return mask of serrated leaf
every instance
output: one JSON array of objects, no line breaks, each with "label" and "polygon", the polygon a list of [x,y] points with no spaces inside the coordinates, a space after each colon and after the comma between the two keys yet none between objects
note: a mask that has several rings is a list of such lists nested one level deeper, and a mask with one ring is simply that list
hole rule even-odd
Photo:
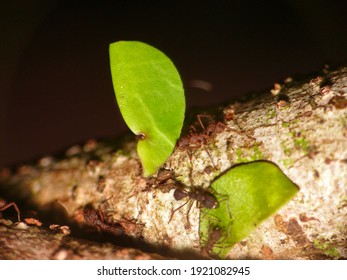
[{"label": "serrated leaf", "polygon": [[[286,203],[298,192],[298,188],[281,170],[278,166],[273,163],[266,161],[256,161],[235,166],[223,174],[214,181],[211,186],[213,192],[219,200],[219,207],[215,209],[203,209],[200,216],[200,229],[201,243],[202,247],[207,246],[208,252],[224,259],[234,244],[245,238],[262,222],[273,214],[282,206]],[[211,233],[217,230],[221,231],[218,240],[211,240]]]},{"label": "serrated leaf", "polygon": [[171,154],[180,135],[183,124],[185,109],[185,101],[183,85],[178,72],[172,61],[165,54],[153,47],[141,42],[131,41],[121,41],[110,44],[110,62],[113,85],[120,110],[124,119],[131,131],[140,137],[137,147],[137,151],[143,166],[145,176],[153,174],[166,160]]}]

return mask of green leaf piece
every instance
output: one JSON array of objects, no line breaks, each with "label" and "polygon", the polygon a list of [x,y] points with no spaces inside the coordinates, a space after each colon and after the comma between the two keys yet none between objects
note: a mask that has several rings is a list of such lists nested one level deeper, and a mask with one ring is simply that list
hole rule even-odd
[{"label": "green leaf piece", "polygon": [[281,170],[276,164],[266,161],[255,161],[253,162],[237,165],[233,167],[216,179],[211,185],[212,191],[216,196],[219,201],[219,206],[215,209],[203,209],[200,216],[200,241],[201,245],[209,254],[217,256],[224,259],[234,244],[245,238],[263,221],[272,215],[282,206],[286,203],[298,192],[298,188]]},{"label": "green leaf piece", "polygon": [[137,151],[143,166],[145,177],[153,174],[167,159],[171,154],[180,135],[184,120],[185,106],[185,101],[183,85],[178,72],[171,60],[165,54],[153,47],[145,43],[134,41],[121,41],[110,44],[109,50],[111,70],[113,85],[117,101],[122,115],[126,123],[133,133],[139,136],[139,141],[137,147]]}]

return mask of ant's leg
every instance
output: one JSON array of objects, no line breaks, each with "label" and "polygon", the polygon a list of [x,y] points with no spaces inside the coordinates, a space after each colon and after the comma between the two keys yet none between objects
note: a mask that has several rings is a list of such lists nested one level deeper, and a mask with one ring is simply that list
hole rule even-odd
[{"label": "ant's leg", "polygon": [[12,206],[14,207],[16,212],[17,212],[17,217],[19,222],[20,220],[20,212],[18,206],[13,202],[7,204],[1,208],[0,207],[0,211],[3,211],[7,209]]},{"label": "ant's leg", "polygon": [[192,167],[189,172],[189,176],[190,186],[192,187],[196,186],[194,184],[193,176],[193,172]]},{"label": "ant's leg", "polygon": [[213,161],[212,157],[210,153],[206,147],[204,145],[204,149],[208,155],[214,169],[217,170],[217,168]]},{"label": "ant's leg", "polygon": [[[237,134],[241,136],[245,135],[248,139],[255,141],[256,139],[250,135],[249,135],[248,131],[246,131],[240,127],[240,124],[239,124],[235,121],[232,122],[237,126],[238,129],[236,129],[232,128],[227,125],[224,126],[228,129],[228,130]],[[255,128],[252,129],[252,130],[253,131]]]},{"label": "ant's leg", "polygon": [[191,201],[191,202],[188,209],[186,218],[187,220],[187,225],[189,229],[191,225],[190,224],[190,220],[189,216],[191,209],[193,205],[193,201]]},{"label": "ant's leg", "polygon": [[[198,114],[197,116],[198,122],[199,120],[200,125],[203,129],[206,134],[209,134],[209,129],[208,129],[210,125],[215,123],[215,120],[213,116],[206,114]],[[203,123],[202,118],[204,118],[208,120],[208,123],[207,128],[205,127]]]},{"label": "ant's leg", "polygon": [[186,205],[190,200],[189,198],[187,201],[180,206],[174,210],[172,212],[169,220],[168,223],[170,223],[173,217],[173,216],[175,213],[177,211]]},{"label": "ant's leg", "polygon": [[191,152],[187,150],[187,152],[191,166],[191,169],[193,169],[192,153]]},{"label": "ant's leg", "polygon": [[204,131],[206,134],[207,132],[207,131],[202,121],[202,118],[211,118],[211,116],[202,114],[198,114],[197,116],[198,122],[199,120],[200,125]]}]

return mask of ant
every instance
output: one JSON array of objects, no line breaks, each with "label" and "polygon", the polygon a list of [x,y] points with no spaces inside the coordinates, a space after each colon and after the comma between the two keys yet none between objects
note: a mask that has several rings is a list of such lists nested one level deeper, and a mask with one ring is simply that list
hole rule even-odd
[{"label": "ant", "polygon": [[[221,224],[221,220],[218,218],[212,215],[211,214],[209,219],[213,218],[214,219],[210,222],[208,226],[207,239],[204,239],[201,235],[200,238],[201,251],[204,255],[208,255],[214,258],[219,256],[217,252],[217,255],[213,252],[214,248],[219,248],[220,252],[224,249],[231,246],[231,243],[227,241],[228,237],[230,236],[230,232],[232,224],[232,222],[226,227],[222,225],[220,226],[217,224]],[[228,206],[228,210],[229,218],[231,218],[232,217]]]},{"label": "ant", "polygon": [[113,235],[117,236],[122,235],[124,234],[124,230],[122,226],[118,224],[111,225],[105,222],[104,216],[102,214],[100,210],[89,209],[85,209],[83,212],[84,218],[85,223],[90,226],[93,227],[97,227],[98,230],[113,234]]},{"label": "ant", "polygon": [[209,123],[207,127],[203,124],[202,117],[212,119],[212,116],[208,115],[203,115],[199,114],[197,117],[199,123],[202,129],[201,133],[192,125],[190,129],[189,134],[179,139],[177,143],[178,148],[182,150],[186,150],[188,154],[191,163],[192,165],[192,151],[203,147],[209,157],[214,169],[218,169],[214,163],[211,155],[209,151],[206,147],[209,139],[213,133],[218,133],[222,132],[222,123],[217,122],[217,123],[213,122],[213,121]]},{"label": "ant", "polygon": [[[227,241],[229,234],[227,231],[217,226],[214,226],[209,229],[208,236],[206,241],[202,240],[200,241],[201,247],[201,253],[206,256],[207,255],[213,258],[218,258],[220,253],[222,253],[224,249],[229,249],[231,248],[233,244],[228,241]],[[213,252],[214,250],[214,249],[218,249],[217,253]]]},{"label": "ant", "polygon": [[211,229],[208,235],[208,237],[205,243],[201,248],[202,253],[208,255],[212,256],[213,249],[215,246],[217,244],[224,234],[223,230],[222,229],[218,227],[215,227]]},{"label": "ant", "polygon": [[162,168],[158,170],[157,176],[155,182],[158,185],[165,188],[165,187],[169,187],[169,189],[172,189],[174,186],[176,182],[176,179],[172,170],[169,170]]},{"label": "ant", "polygon": [[[202,147],[207,154],[211,162],[214,169],[216,170],[217,168],[207,147],[208,141],[215,135],[221,133],[227,129],[232,132],[241,135],[239,130],[230,127],[220,121],[215,121],[214,117],[210,115],[204,114],[197,114],[197,120],[201,128],[199,131],[193,124],[190,128],[188,135],[180,138],[177,143],[177,147],[182,150],[186,150],[188,154],[190,162],[192,166],[192,152]],[[255,139],[246,133],[244,133],[246,137],[254,141]],[[204,125],[203,119],[207,120]]]},{"label": "ant", "polygon": [[164,193],[167,192],[168,192],[175,187],[176,182],[177,182],[173,173],[172,170],[168,170],[164,168],[160,168],[158,172],[156,177],[152,177],[148,179],[147,180],[147,185],[146,190],[148,190],[150,185],[151,186],[153,185],[156,187],[160,187],[160,188]]},{"label": "ant", "polygon": [[[12,206],[13,208],[14,206],[14,208],[17,213],[18,221],[20,221],[20,212],[18,206],[13,202],[7,203],[6,200],[0,198],[0,212],[5,211],[7,209]],[[1,212],[0,214],[0,218],[2,217]]]},{"label": "ant", "polygon": [[[203,132],[206,136],[211,137],[212,135],[219,134],[226,130],[226,129],[235,133],[240,134],[240,131],[239,131],[228,126],[224,123],[221,121],[215,121],[214,117],[210,115],[202,114],[198,114],[197,117],[199,123],[201,128],[202,128]],[[205,126],[202,120],[202,118],[208,119],[208,123],[206,127]],[[196,130],[196,129],[193,125],[192,130]],[[224,121],[228,121],[227,117],[226,119],[225,117]]]},{"label": "ant", "polygon": [[217,208],[219,205],[218,201],[214,195],[210,192],[206,190],[201,188],[193,187],[192,186],[190,190],[187,190],[183,184],[179,182],[177,182],[178,186],[174,192],[174,196],[175,200],[179,201],[185,198],[188,198],[188,200],[180,206],[174,210],[171,214],[169,222],[172,220],[174,213],[183,207],[188,203],[190,202],[189,208],[187,212],[187,221],[188,225],[190,225],[189,218],[189,214],[193,205],[193,201],[195,200],[198,208],[202,208],[213,209]]}]

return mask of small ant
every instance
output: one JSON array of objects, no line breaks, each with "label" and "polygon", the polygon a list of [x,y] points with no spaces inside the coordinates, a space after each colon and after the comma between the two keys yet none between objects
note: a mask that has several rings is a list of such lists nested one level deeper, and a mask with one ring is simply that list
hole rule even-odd
[{"label": "small ant", "polygon": [[[192,165],[192,153],[193,151],[202,147],[205,151],[210,159],[211,162],[214,169],[218,169],[217,168],[207,147],[208,141],[212,137],[216,134],[222,133],[226,129],[237,134],[241,135],[239,130],[230,127],[220,121],[215,121],[212,115],[200,114],[196,117],[201,128],[200,131],[193,125],[191,127],[188,135],[180,138],[177,143],[177,147],[182,150],[186,150],[188,154],[191,163]],[[244,133],[246,137],[254,141],[255,139],[246,133]],[[207,120],[204,125],[203,118]]]},{"label": "small ant", "polygon": [[111,224],[106,223],[104,217],[100,211],[101,210],[87,209],[83,211],[84,219],[85,223],[90,226],[93,227],[97,227],[98,230],[113,234],[113,235],[117,236],[122,235],[124,234],[124,230],[122,226],[119,224],[109,225]]},{"label": "small ant", "polygon": [[213,251],[213,249],[222,237],[224,233],[222,229],[218,227],[215,227],[211,229],[208,235],[207,241],[203,243],[205,243],[201,248],[201,249],[203,253],[211,256]]},{"label": "small ant", "polygon": [[[228,126],[224,123],[221,121],[215,121],[213,117],[210,115],[197,115],[197,116],[199,123],[203,130],[203,132],[206,136],[210,137],[215,134],[219,134],[226,130],[228,130],[238,134],[240,134],[240,131],[232,128]],[[206,127],[205,126],[203,123],[202,118],[208,119],[208,123]],[[224,121],[229,121],[228,118],[224,117]],[[193,130],[195,130],[196,132],[196,130],[193,126]],[[245,135],[248,137],[251,137],[247,135]]]},{"label": "small ant", "polygon": [[[212,226],[209,230],[207,240],[205,241],[201,240],[200,242],[201,246],[201,253],[206,256],[207,255],[213,258],[219,258],[220,254],[222,254],[224,249],[230,249],[232,246],[234,244],[227,240],[229,236],[229,235],[228,231],[217,226]],[[218,249],[217,253],[214,252],[214,249]]]},{"label": "small ant", "polygon": [[[229,242],[227,240],[230,235],[231,225],[232,227],[232,222],[228,224],[227,228],[218,225],[221,224],[221,220],[213,215],[209,215],[209,222],[207,235],[207,239],[200,236],[201,251],[204,255],[208,255],[214,258],[219,256],[217,252],[217,255],[213,252],[214,248],[218,248],[221,250],[231,247],[232,244]],[[231,220],[231,213],[229,207],[227,207],[229,216]]]},{"label": "small ant", "polygon": [[188,154],[191,163],[193,162],[191,161],[192,155],[192,151],[203,147],[209,157],[212,164],[215,169],[217,169],[214,163],[211,155],[209,151],[206,146],[211,135],[216,132],[217,133],[221,132],[221,126],[217,123],[211,122],[206,128],[202,121],[202,117],[212,119],[211,115],[197,115],[197,118],[202,130],[201,132],[198,132],[196,128],[192,125],[189,134],[179,139],[177,143],[178,148],[182,150],[186,150]]},{"label": "small ant", "polygon": [[177,201],[181,200],[185,198],[188,198],[188,200],[180,206],[174,210],[171,214],[169,222],[172,220],[174,213],[183,207],[188,203],[190,202],[189,208],[187,212],[187,219],[188,225],[190,225],[189,218],[189,214],[193,204],[194,199],[195,200],[198,208],[202,208],[213,209],[217,208],[219,206],[218,201],[214,195],[210,192],[206,190],[201,188],[193,187],[192,186],[190,190],[185,189],[183,184],[178,182],[177,181],[178,185],[174,193],[174,197]]},{"label": "small ant", "polygon": [[14,208],[17,213],[17,217],[19,222],[20,220],[20,212],[18,206],[13,202],[7,203],[6,200],[0,198],[0,220],[2,216],[1,213],[1,212],[6,210],[7,209],[12,206],[13,208],[14,206]]},{"label": "small ant", "polygon": [[168,170],[164,168],[161,168],[157,173],[157,175],[158,176],[147,179],[147,185],[146,190],[148,190],[150,185],[151,186],[160,187],[160,189],[164,192],[168,192],[175,187],[176,182],[177,182],[173,173],[171,170]]}]

